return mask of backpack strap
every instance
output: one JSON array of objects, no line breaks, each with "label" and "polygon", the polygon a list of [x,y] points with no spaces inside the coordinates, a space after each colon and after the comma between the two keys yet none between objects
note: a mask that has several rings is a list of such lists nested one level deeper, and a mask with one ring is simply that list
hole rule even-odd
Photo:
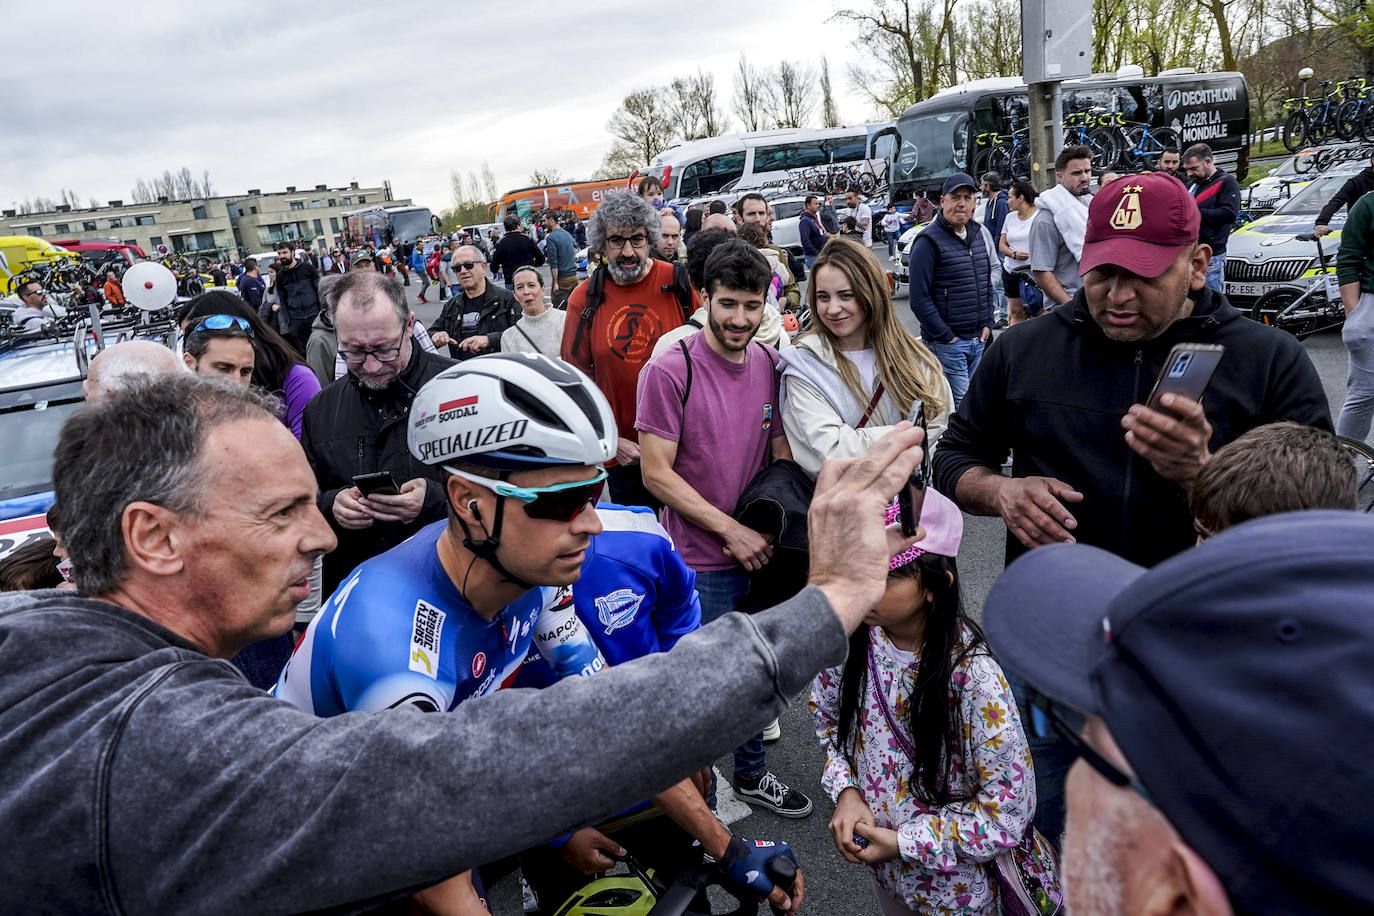
[{"label": "backpack strap", "polygon": [[684,409],[683,419],[685,424],[685,408],[687,404],[693,380],[693,369],[692,360],[687,347],[686,338],[678,340],[678,346],[682,353],[684,358],[686,371],[684,388],[680,398],[681,404]]},{"label": "backpack strap", "polygon": [[674,262],[673,267],[674,271],[673,282],[670,286],[662,288],[661,292],[673,291],[682,310],[684,322],[690,322],[693,313],[692,304],[692,292],[689,274],[685,265]]},{"label": "backpack strap", "polygon": [[[607,267],[603,264],[599,269],[595,270],[587,282],[587,288],[583,311],[580,313],[571,348],[572,355],[579,353],[586,337],[590,332],[597,311],[604,300],[604,273]],[[594,369],[594,356],[589,345],[587,351],[588,365]]]}]

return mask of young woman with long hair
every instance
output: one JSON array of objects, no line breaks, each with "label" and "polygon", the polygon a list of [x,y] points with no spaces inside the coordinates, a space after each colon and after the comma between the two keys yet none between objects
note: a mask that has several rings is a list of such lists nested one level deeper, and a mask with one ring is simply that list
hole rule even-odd
[{"label": "young woman with long hair", "polygon": [[931,445],[947,424],[954,400],[937,358],[901,324],[894,310],[886,278],[871,250],[843,238],[829,240],[814,261],[806,295],[814,326],[781,356],[784,365],[781,395],[782,418],[795,461],[814,477],[827,458],[858,456],[899,421],[911,419],[917,404],[923,403]]}]

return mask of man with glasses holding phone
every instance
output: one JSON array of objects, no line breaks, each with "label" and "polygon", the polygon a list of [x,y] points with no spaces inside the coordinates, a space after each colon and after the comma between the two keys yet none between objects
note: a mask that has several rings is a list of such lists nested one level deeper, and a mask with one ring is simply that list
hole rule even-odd
[{"label": "man with glasses holding phone", "polygon": [[[323,589],[328,593],[361,562],[394,547],[428,524],[444,517],[441,471],[412,458],[406,446],[406,425],[417,390],[453,362],[418,346],[413,337],[414,320],[400,282],[374,271],[351,271],[332,280],[328,293],[333,306],[337,347],[348,373],[326,387],[306,405],[300,440],[319,483],[318,505],[338,537],[339,547],[323,559]],[[362,491],[354,478],[389,471],[398,492]]]},{"label": "man with glasses holding phone", "polygon": [[683,266],[652,259],[650,252],[662,233],[659,215],[648,201],[627,191],[608,194],[588,219],[589,253],[603,257],[605,264],[574,289],[568,301],[561,357],[591,377],[612,406],[619,435],[613,466],[608,469],[612,497],[617,504],[661,506],[643,484],[639,466],[640,456],[636,430],[636,401],[639,376],[661,335],[686,323],[700,303]]},{"label": "man with glasses holding phone", "polygon": [[1078,758],[1067,779],[1068,821],[1062,868],[1068,909],[1076,916],[1155,913],[1228,914],[1341,914],[1374,912],[1374,872],[1368,867],[1374,832],[1368,801],[1368,763],[1374,751],[1369,698],[1374,691],[1374,617],[1367,612],[1374,568],[1374,520],[1362,512],[1310,510],[1247,521],[1149,570],[1093,546],[1057,545],[1034,551],[1012,564],[991,589],[985,607],[985,634],[1004,665],[1025,677],[1042,694],[1025,720],[1031,732],[1059,734]]},{"label": "man with glasses holding phone", "polygon": [[511,291],[488,282],[486,256],[474,246],[466,245],[457,249],[451,261],[451,269],[457,274],[460,291],[445,303],[443,309],[434,324],[431,339],[436,346],[448,345],[450,356],[461,361],[485,352],[499,352],[501,334],[516,323],[522,312]]}]

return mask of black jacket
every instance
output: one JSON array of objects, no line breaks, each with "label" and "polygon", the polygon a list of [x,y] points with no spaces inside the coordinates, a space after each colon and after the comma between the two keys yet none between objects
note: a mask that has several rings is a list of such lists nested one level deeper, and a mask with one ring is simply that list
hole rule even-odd
[{"label": "black jacket", "polygon": [[282,308],[290,320],[299,321],[314,317],[320,310],[318,291],[319,277],[317,270],[308,259],[299,258],[293,267],[277,271],[275,288],[278,293]]},{"label": "black jacket", "polygon": [[1195,183],[1193,193],[1201,215],[1199,241],[1211,246],[1213,257],[1225,252],[1228,239],[1239,213],[1240,205],[1239,187],[1234,177],[1218,168],[1210,178]]},{"label": "black jacket", "polygon": [[[301,442],[319,484],[318,505],[339,539],[338,548],[323,559],[323,588],[326,596],[360,563],[399,544],[427,524],[445,518],[447,504],[443,493],[444,473],[436,466],[428,466],[411,457],[407,443],[408,415],[415,391],[453,362],[412,345],[412,357],[396,383],[382,391],[371,391],[360,386],[351,372],[333,382],[308,402],[304,412]],[[354,475],[390,470],[398,484],[422,476],[430,481],[420,516],[410,524],[380,522],[357,531],[339,527],[331,510],[339,490],[352,487]]]},{"label": "black jacket", "polygon": [[[449,355],[455,359],[463,360],[479,354],[460,350],[457,343],[474,334],[486,335],[490,344],[484,353],[499,352],[501,333],[516,324],[521,315],[521,310],[512,293],[500,286],[488,275],[483,294],[470,300],[460,288],[459,294],[446,301],[439,316],[430,329],[445,331],[455,341],[449,345]],[[464,313],[476,313],[476,320],[465,328],[463,319]]]},{"label": "black jacket", "polygon": [[[1046,476],[1066,482],[1084,495],[1083,501],[1066,506],[1078,522],[1075,540],[1106,549],[1140,565],[1152,565],[1194,544],[1195,536],[1184,490],[1161,477],[1126,445],[1120,420],[1131,405],[1145,402],[1171,346],[1180,342],[1219,343],[1227,349],[1202,401],[1214,432],[1209,446],[1214,450],[1255,427],[1279,420],[1291,420],[1331,430],[1329,407],[1318,375],[1300,342],[1288,334],[1250,321],[1218,294],[1206,289],[1198,293],[1193,315],[1177,322],[1158,338],[1138,344],[1109,341],[1087,311],[1084,290],[1050,315],[1008,329],[988,348],[964,398],[934,450],[934,484],[943,493],[954,498],[958,479],[974,465],[999,470],[1009,454],[1013,456],[1012,477]],[[1026,550],[1009,532],[1006,553],[1008,562]]]},{"label": "black jacket", "polygon": [[1367,192],[1374,189],[1374,166],[1368,166],[1347,180],[1322,209],[1315,221],[1315,226],[1328,226],[1331,219],[1343,207],[1353,207],[1354,203]]},{"label": "black jacket", "polygon": [[525,265],[542,266],[545,262],[545,256],[536,243],[521,231],[509,231],[496,243],[490,264],[492,271],[501,271],[507,285],[513,285],[513,275],[516,269]]}]

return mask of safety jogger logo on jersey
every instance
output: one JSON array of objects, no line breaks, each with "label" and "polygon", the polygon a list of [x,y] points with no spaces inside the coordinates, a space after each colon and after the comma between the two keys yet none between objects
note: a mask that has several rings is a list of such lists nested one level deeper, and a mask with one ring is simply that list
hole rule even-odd
[{"label": "safety jogger logo on jersey", "polygon": [[443,611],[421,599],[417,601],[414,614],[410,647],[409,669],[434,679],[438,677],[441,632],[446,616]]},{"label": "safety jogger logo on jersey", "polygon": [[599,619],[608,635],[632,622],[641,606],[645,596],[634,592],[628,588],[623,588],[595,599]]}]

